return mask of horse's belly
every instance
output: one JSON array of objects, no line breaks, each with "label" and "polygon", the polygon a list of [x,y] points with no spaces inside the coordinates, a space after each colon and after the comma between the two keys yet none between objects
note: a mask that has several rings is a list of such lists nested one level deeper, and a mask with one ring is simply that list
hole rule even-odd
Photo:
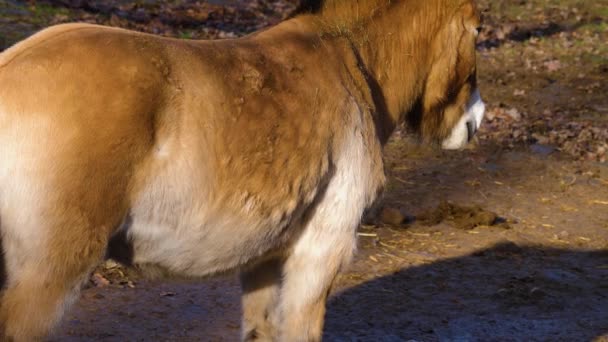
[{"label": "horse's belly", "polygon": [[[196,196],[204,192],[198,187],[194,187],[189,190],[179,188],[179,182],[170,187],[160,183],[165,179],[161,177],[134,202],[129,215],[121,227],[114,235],[109,244],[107,256],[126,264],[139,266],[144,269],[155,269],[163,271],[160,275],[166,275],[190,277],[202,277],[236,269],[243,265],[280,248],[289,238],[293,229],[269,217],[235,208],[227,208],[217,209],[218,205],[209,200],[215,196]],[[164,191],[157,191],[161,186]]]},{"label": "horse's belly", "polygon": [[230,219],[193,222],[186,221],[175,224],[139,220],[135,217],[126,235],[132,246],[132,263],[143,268],[158,267],[170,274],[192,277],[201,277],[234,269],[256,257],[261,253],[258,247],[268,242],[250,232],[250,228]]}]

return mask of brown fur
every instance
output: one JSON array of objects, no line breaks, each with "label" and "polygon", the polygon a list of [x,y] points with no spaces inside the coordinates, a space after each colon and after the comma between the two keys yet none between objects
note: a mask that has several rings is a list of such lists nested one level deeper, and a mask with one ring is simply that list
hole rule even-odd
[{"label": "brown fur", "polygon": [[[209,242],[195,251],[200,258],[191,260],[174,250],[158,263],[171,271],[196,277],[243,268],[244,339],[320,340],[327,293],[337,272],[352,257],[355,227],[364,207],[372,203],[384,181],[381,147],[399,122],[406,120],[427,139],[443,140],[462,115],[475,81],[474,37],[465,27],[479,25],[474,6],[469,0],[387,1],[325,1],[316,13],[301,15],[268,30],[241,39],[218,41],[188,41],[163,38],[119,29],[80,24],[60,25],[43,31],[0,54],[0,212],[7,278],[0,309],[0,320],[5,336],[22,342],[45,336],[61,315],[61,308],[104,254],[109,239],[129,214],[139,222],[159,223],[161,233],[179,237],[208,236]],[[157,241],[134,236],[135,256],[152,252]],[[333,207],[348,218],[341,234],[328,215]],[[345,200],[341,200],[340,178],[354,184]],[[335,238],[336,244],[315,250],[323,237]],[[180,222],[195,224],[184,229]],[[304,290],[310,297],[297,297]],[[362,146],[352,144],[356,136]]]}]

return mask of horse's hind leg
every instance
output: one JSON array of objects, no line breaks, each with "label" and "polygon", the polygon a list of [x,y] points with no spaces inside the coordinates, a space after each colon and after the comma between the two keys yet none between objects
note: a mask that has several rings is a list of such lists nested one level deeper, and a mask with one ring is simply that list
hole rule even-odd
[{"label": "horse's hind leg", "polygon": [[4,257],[7,264],[7,283],[1,299],[0,310],[0,323],[3,330],[0,340],[25,341],[42,340],[59,321],[66,308],[77,299],[81,285],[88,277],[89,273],[102,257],[106,246],[108,231],[102,227],[93,225],[87,217],[78,214],[75,210],[60,210],[61,215],[40,215],[35,219],[30,219],[20,225],[12,224],[3,218],[2,225]]}]

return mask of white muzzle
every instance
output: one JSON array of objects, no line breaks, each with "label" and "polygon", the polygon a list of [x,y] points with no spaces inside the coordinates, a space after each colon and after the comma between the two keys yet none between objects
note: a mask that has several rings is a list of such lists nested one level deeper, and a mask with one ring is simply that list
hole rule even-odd
[{"label": "white muzzle", "polygon": [[479,128],[484,117],[485,111],[485,105],[480,96],[479,90],[476,88],[470,99],[464,114],[455,126],[450,134],[442,143],[442,149],[461,149],[471,140]]}]

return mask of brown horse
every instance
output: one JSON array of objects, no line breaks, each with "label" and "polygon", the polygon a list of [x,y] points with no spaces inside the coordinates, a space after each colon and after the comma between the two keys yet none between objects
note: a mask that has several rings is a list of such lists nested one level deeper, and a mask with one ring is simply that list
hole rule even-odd
[{"label": "brown horse", "polygon": [[427,141],[438,141],[446,148],[461,148],[481,124],[484,108],[476,88],[475,40],[479,19],[472,0],[328,0],[309,3],[308,11],[267,30],[238,39],[214,41],[191,41],[164,38],[120,29],[80,24],[61,25],[46,29],[0,54],[0,214],[6,278],[0,308],[0,319],[4,340],[27,341],[43,338],[59,320],[94,267],[107,256],[140,267],[190,277],[203,277],[230,271],[240,271],[243,288],[243,340],[317,341],[321,339],[326,297],[336,275],[350,260],[356,248],[356,230],[364,210],[373,202],[385,182],[381,149],[396,126],[404,120]]}]

